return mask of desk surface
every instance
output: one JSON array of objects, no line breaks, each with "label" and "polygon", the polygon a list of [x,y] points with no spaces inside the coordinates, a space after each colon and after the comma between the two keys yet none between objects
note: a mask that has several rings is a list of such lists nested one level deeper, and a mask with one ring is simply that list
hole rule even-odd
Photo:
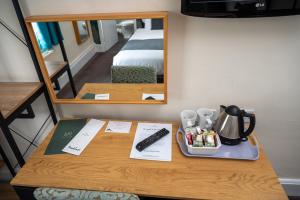
[{"label": "desk surface", "polygon": [[[142,97],[143,93],[151,93],[164,94],[164,84],[133,84],[103,83],[85,83],[84,85],[79,92],[76,98],[77,99],[79,99],[87,93],[99,94],[100,93],[110,93],[110,100],[113,101],[142,101]],[[156,102],[160,102],[162,101],[158,101]]]},{"label": "desk surface", "polygon": [[45,64],[50,78],[54,77],[54,76],[62,70],[67,64],[67,62],[63,61],[45,61]]},{"label": "desk surface", "polygon": [[35,93],[38,89],[42,87],[43,84],[38,82],[1,82],[0,85],[0,110],[4,117],[5,118],[7,118],[12,113],[22,104]]},{"label": "desk surface", "polygon": [[53,130],[45,140],[29,159],[25,165],[11,182],[13,186],[44,187],[74,188],[105,191],[126,192],[140,195],[183,199],[187,198],[202,199],[268,199],[272,200],[279,199],[287,199],[285,194],[270,163],[261,149],[260,159],[256,161],[243,161],[205,158],[188,158],[182,155],[176,142],[175,135],[178,125],[173,122],[172,162],[162,162],[130,159],[129,156],[135,133],[137,122],[134,122],[131,128],[130,134],[105,134],[104,131],[106,124],[80,156],[76,156],[67,154],[59,155],[51,155],[45,156],[44,152],[51,138]]}]

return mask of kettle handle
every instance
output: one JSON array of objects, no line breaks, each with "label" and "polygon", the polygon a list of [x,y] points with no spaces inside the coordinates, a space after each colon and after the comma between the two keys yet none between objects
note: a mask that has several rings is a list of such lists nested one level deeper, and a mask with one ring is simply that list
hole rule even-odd
[{"label": "kettle handle", "polygon": [[248,128],[245,132],[242,132],[241,137],[244,138],[245,138],[251,134],[254,129],[256,123],[256,119],[254,114],[248,113],[244,111],[243,112],[242,117],[249,117],[250,121],[250,124]]}]

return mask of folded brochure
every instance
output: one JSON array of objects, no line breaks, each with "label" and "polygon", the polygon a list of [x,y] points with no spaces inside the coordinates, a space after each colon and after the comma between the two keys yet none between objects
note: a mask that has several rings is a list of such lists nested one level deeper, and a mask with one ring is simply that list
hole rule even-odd
[{"label": "folded brochure", "polygon": [[62,151],[68,153],[75,155],[80,155],[84,150],[87,146],[99,132],[105,123],[105,121],[94,119],[90,119],[87,123],[71,141],[64,147]]},{"label": "folded brochure", "polygon": [[86,124],[87,123],[87,119],[73,119],[71,120],[63,120],[59,121],[59,122],[56,129],[48,145],[44,154],[47,155],[58,154],[62,154],[66,153],[61,150],[79,133],[79,132]]}]

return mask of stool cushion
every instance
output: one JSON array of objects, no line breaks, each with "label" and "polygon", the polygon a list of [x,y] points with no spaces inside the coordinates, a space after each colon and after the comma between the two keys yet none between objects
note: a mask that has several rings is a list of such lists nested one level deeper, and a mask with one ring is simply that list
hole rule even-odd
[{"label": "stool cushion", "polygon": [[112,69],[112,82],[115,83],[157,83],[156,68],[151,66],[112,66],[111,71]]},{"label": "stool cushion", "polygon": [[92,191],[85,190],[69,189],[68,189],[46,188],[36,188],[34,192],[34,197],[38,200],[68,200],[139,200],[138,196],[134,195],[135,194],[121,193],[110,192]]}]

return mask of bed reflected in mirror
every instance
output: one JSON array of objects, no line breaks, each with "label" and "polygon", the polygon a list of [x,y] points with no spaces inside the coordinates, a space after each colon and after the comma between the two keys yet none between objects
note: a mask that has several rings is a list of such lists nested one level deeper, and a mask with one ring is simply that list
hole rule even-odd
[{"label": "bed reflected in mirror", "polygon": [[45,70],[51,82],[51,86],[55,93],[57,99],[62,99],[112,101],[126,102],[127,101],[157,101],[164,102],[165,98],[165,73],[166,69],[164,57],[165,57],[165,41],[164,18],[137,18],[135,19],[87,20],[73,21],[33,22],[32,26],[38,46],[43,58]]}]

